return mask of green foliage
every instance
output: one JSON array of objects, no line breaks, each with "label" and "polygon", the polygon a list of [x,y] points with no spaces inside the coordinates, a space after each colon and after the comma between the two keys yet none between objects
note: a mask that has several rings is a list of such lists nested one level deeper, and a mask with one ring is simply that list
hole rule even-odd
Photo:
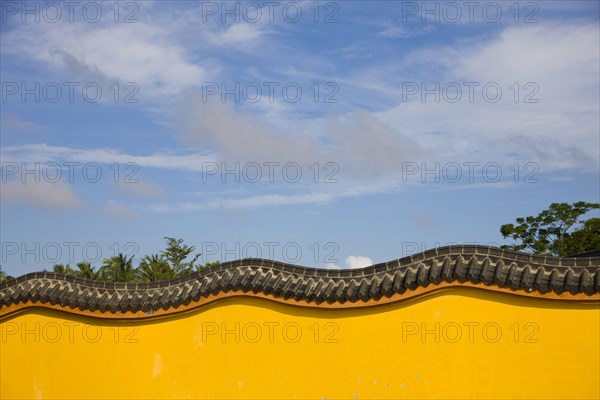
[{"label": "green foliage", "polygon": [[200,265],[196,266],[196,268],[198,271],[204,268],[208,268],[213,267],[220,265],[220,260],[219,260],[212,262],[208,262],[203,266]]},{"label": "green foliage", "polygon": [[15,279],[12,276],[5,274],[4,270],[3,272],[1,267],[0,265],[0,283],[2,283],[8,280],[13,279]]},{"label": "green foliage", "polygon": [[68,264],[65,265],[61,264],[55,264],[53,267],[53,272],[62,274],[66,274],[75,275],[75,270]]},{"label": "green foliage", "polygon": [[177,239],[170,237],[164,237],[167,241],[167,248],[161,254],[169,264],[175,276],[179,276],[189,274],[197,267],[195,264],[197,260],[201,255],[200,253],[196,254],[189,263],[185,261],[196,248],[193,246],[183,245],[183,239]]},{"label": "green foliage", "polygon": [[[77,264],[77,269],[73,269],[69,264],[55,264],[52,272],[78,276],[83,278],[115,282],[149,282],[167,280],[209,267],[220,265],[220,261],[208,262],[204,265],[196,262],[201,254],[194,255],[191,260],[186,261],[194,251],[196,247],[183,244],[183,239],[177,239],[166,236],[167,244],[166,249],[160,253],[144,257],[140,262],[137,268],[132,265],[134,256],[128,257],[122,254],[103,260],[103,264],[97,272],[89,262],[84,261]],[[0,268],[0,282],[13,278],[4,274]]]},{"label": "green foliage", "polygon": [[137,270],[137,274],[139,279],[144,282],[149,282],[167,280],[175,277],[174,271],[170,266],[168,262],[160,255],[156,254],[151,256],[147,256],[143,258]]},{"label": "green foliage", "polygon": [[93,266],[88,262],[84,261],[77,264],[78,271],[75,271],[75,275],[79,276],[80,277],[88,279],[98,279],[99,274],[95,270]]},{"label": "green foliage", "polygon": [[[577,202],[572,204],[566,203],[552,203],[548,209],[543,211],[536,216],[521,217],[516,219],[516,224],[506,224],[501,226],[500,231],[504,238],[510,237],[518,243],[501,247],[510,249],[528,251],[535,253],[562,256],[589,250],[600,249],[598,234],[598,217],[586,221],[579,218],[591,210],[600,208],[600,203]],[[569,232],[571,228],[575,228],[573,232]],[[583,224],[576,228],[576,224]]]},{"label": "green foliage", "polygon": [[131,282],[136,280],[136,271],[132,264],[133,255],[129,259],[120,252],[119,254],[108,259],[103,260],[103,265],[100,269],[100,276],[101,280],[116,282]]},{"label": "green foliage", "polygon": [[600,249],[600,218],[592,218],[586,221],[585,221],[582,228],[573,232],[565,238],[564,245],[564,254],[576,254]]}]

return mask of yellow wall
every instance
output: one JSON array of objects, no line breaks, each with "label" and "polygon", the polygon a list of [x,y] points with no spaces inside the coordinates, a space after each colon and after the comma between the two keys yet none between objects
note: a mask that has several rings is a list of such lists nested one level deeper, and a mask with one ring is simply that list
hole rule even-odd
[{"label": "yellow wall", "polygon": [[119,322],[39,308],[5,319],[0,324],[1,398],[182,398],[307,399],[452,398],[457,399],[540,398],[598,399],[600,395],[600,311],[597,303],[537,299],[466,288],[448,290],[413,300],[378,306],[343,310],[303,308],[256,298],[240,297],[221,301],[183,315],[140,321]]}]

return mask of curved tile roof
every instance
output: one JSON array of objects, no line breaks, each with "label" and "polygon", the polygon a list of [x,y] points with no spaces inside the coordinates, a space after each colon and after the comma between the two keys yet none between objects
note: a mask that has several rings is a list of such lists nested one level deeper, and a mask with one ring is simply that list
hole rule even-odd
[{"label": "curved tile roof", "polygon": [[168,281],[145,283],[115,283],[96,281],[48,272],[34,272],[0,284],[0,318],[30,307],[45,307],[109,318],[142,318],[185,311],[221,298],[241,295],[263,297],[282,302],[315,307],[357,307],[401,300],[452,286],[466,286],[536,297],[570,300],[600,300],[600,257],[576,258],[541,256],[482,246],[448,246],[430,250],[404,258],[360,269],[346,270],[328,270],[302,267],[264,259],[246,259],[229,262]]}]

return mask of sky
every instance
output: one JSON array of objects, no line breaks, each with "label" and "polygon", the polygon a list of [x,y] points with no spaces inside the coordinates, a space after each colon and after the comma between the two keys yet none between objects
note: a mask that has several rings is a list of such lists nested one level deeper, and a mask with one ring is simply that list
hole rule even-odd
[{"label": "sky", "polygon": [[501,246],[511,242],[500,235],[499,227],[521,216],[536,215],[554,202],[600,201],[600,13],[598,1],[413,2],[409,1],[122,1],[26,2],[0,1],[1,143],[0,266],[10,276],[88,260],[98,268],[104,259],[121,252],[136,259],[164,250],[165,236],[181,238],[201,254],[201,262],[256,257],[321,268],[353,268],[392,260],[438,246],[463,243]]}]

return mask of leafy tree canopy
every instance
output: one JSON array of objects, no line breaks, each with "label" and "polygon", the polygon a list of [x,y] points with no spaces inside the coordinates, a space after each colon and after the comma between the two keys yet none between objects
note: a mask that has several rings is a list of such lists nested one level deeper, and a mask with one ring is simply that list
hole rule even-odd
[{"label": "leafy tree canopy", "polygon": [[2,267],[0,265],[0,283],[2,283],[10,279],[15,279],[11,276],[6,274],[4,273],[6,272],[2,271]]},{"label": "leafy tree canopy", "polygon": [[183,244],[183,239],[177,239],[170,237],[164,237],[167,241],[167,247],[161,254],[171,267],[176,276],[190,273],[194,270],[196,262],[201,255],[200,253],[196,254],[191,261],[185,262],[188,257],[195,250],[195,246],[188,246]]},{"label": "leafy tree canopy", "polygon": [[121,253],[117,254],[119,255],[103,260],[103,265],[100,269],[100,275],[101,279],[116,282],[131,282],[136,280],[136,271],[132,264],[133,256],[129,257],[129,258]]},{"label": "leafy tree canopy", "polygon": [[[133,265],[134,256],[127,256],[122,253],[104,260],[102,265],[97,271],[88,261],[83,261],[77,264],[75,269],[68,264],[55,264],[52,272],[78,276],[83,278],[116,282],[146,282],[167,280],[209,267],[219,265],[221,261],[208,262],[204,265],[197,262],[201,254],[196,254],[188,261],[196,247],[183,244],[183,240],[165,236],[167,248],[159,254],[148,255],[142,258],[138,266]],[[0,270],[0,282],[13,278]]]},{"label": "leafy tree canopy", "polygon": [[600,249],[600,218],[593,218],[586,220],[580,218],[591,210],[600,209],[600,204],[580,201],[572,204],[566,203],[552,203],[548,209],[541,212],[536,216],[521,217],[516,219],[516,224],[506,224],[501,226],[500,231],[504,238],[511,238],[517,242],[513,244],[501,247],[505,248],[522,251],[559,256],[563,256]]},{"label": "leafy tree canopy", "polygon": [[176,276],[169,264],[162,255],[155,254],[155,255],[144,257],[141,261],[138,268],[138,278],[142,281],[158,281],[171,279]]}]

